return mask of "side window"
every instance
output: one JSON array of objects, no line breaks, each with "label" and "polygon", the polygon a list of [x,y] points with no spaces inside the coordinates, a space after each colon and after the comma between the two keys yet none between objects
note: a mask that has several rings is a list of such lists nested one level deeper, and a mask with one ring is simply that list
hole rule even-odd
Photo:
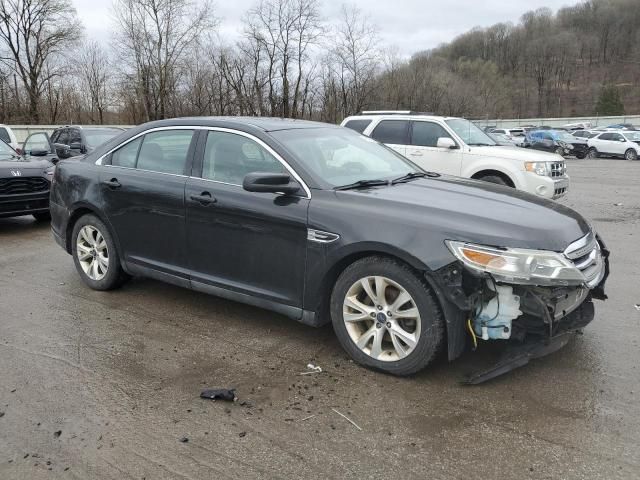
[{"label": "side window", "polygon": [[412,125],[411,145],[431,147],[436,147],[437,145],[438,138],[451,138],[445,129],[437,123],[422,121],[414,121]]},{"label": "side window", "polygon": [[363,133],[364,131],[368,126],[371,122],[371,120],[363,120],[365,119],[360,120],[356,119],[357,120],[351,120],[347,122],[344,126],[360,133]]},{"label": "side window", "polygon": [[57,143],[64,145],[69,145],[69,136],[68,129],[61,129],[56,142]]},{"label": "side window", "polygon": [[371,135],[372,138],[382,143],[389,144],[408,145],[408,138],[409,122],[402,120],[382,120],[375,128]]},{"label": "side window", "polygon": [[136,166],[139,169],[163,173],[178,174],[184,174],[187,157],[193,134],[193,130],[165,130],[146,134],[141,145]]},{"label": "side window", "polygon": [[553,141],[553,137],[550,134],[546,133],[542,135],[543,140],[546,140]]},{"label": "side window", "polygon": [[493,133],[497,133],[504,134],[507,133],[503,130],[498,129],[494,129],[492,132]]},{"label": "side window", "polygon": [[51,147],[46,133],[42,132],[40,133],[31,134],[26,140],[24,144],[24,149],[29,155],[32,150],[42,150],[51,151]]},{"label": "side window", "polygon": [[82,142],[80,130],[75,128],[69,130],[70,134],[69,139],[69,145],[73,143],[80,143]]},{"label": "side window", "polygon": [[128,143],[111,154],[111,165],[131,168],[135,168],[139,148],[142,141],[142,137],[141,137]]},{"label": "side window", "polygon": [[613,140],[616,141],[624,141],[624,139],[622,135],[620,134],[613,134]]},{"label": "side window", "polygon": [[597,137],[601,140],[612,140],[612,134],[608,133],[603,133],[605,134],[601,134],[600,137]]},{"label": "side window", "polygon": [[62,130],[56,130],[52,133],[51,138],[51,142],[54,143],[58,143],[58,138],[60,137],[61,131]]},{"label": "side window", "polygon": [[284,166],[262,146],[253,140],[241,135],[226,132],[210,131],[207,137],[203,162],[202,178],[238,185],[241,185],[245,176],[252,172],[286,173]]}]

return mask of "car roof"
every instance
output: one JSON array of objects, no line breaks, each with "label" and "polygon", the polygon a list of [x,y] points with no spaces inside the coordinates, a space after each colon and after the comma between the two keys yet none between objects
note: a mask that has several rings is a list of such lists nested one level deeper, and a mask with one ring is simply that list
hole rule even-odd
[{"label": "car roof", "polygon": [[336,125],[326,123],[297,119],[270,117],[232,116],[213,116],[209,117],[184,117],[153,122],[154,128],[164,126],[176,126],[189,124],[199,126],[222,126],[225,124],[236,127],[240,125],[250,126],[266,132],[271,131],[298,129],[321,128],[333,127],[338,128]]},{"label": "car roof", "polygon": [[388,119],[397,120],[440,120],[459,119],[463,119],[460,117],[454,117],[431,115],[409,114],[396,114],[391,113],[387,114],[363,114],[346,117],[343,121],[358,120],[370,120],[377,119],[390,120]]}]

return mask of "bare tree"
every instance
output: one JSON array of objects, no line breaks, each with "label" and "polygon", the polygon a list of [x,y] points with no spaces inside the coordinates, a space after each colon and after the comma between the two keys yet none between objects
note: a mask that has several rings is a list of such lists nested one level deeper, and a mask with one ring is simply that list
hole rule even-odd
[{"label": "bare tree", "polygon": [[[110,92],[111,86],[109,82],[111,69],[108,54],[96,41],[87,44],[80,53],[78,65],[82,88],[89,103],[89,112],[92,123],[104,124],[104,114],[109,102]],[[94,117],[97,113],[97,119]]]},{"label": "bare tree", "polygon": [[[309,51],[317,44],[322,33],[318,0],[261,0],[247,15],[246,20],[244,53],[249,53],[249,63],[257,67],[255,78],[261,77],[264,71],[266,92],[270,108],[270,115],[296,118],[304,112],[305,94],[308,90],[313,67]],[[259,82],[255,86],[261,88],[255,92],[262,94],[262,87]]]},{"label": "bare tree", "polygon": [[172,93],[175,89],[180,76],[180,66],[188,60],[189,52],[198,45],[198,40],[203,33],[214,27],[216,18],[211,14],[212,6],[208,1],[200,3],[190,0],[115,0],[114,13],[118,30],[115,41],[121,55],[127,62],[135,81],[139,95],[142,99],[147,119],[161,119],[167,116]]},{"label": "bare tree", "polygon": [[342,112],[344,116],[360,111],[366,104],[374,86],[375,78],[381,58],[377,48],[378,40],[375,26],[371,24],[369,19],[354,5],[342,6],[341,22],[337,27],[333,36],[335,42],[332,51],[335,58],[335,73],[339,80],[342,97]]},{"label": "bare tree", "polygon": [[29,120],[36,123],[39,121],[39,104],[45,84],[60,72],[52,67],[56,57],[80,38],[82,28],[70,0],[1,0],[0,5],[0,40],[2,44],[2,53],[0,60],[20,77],[29,100]]}]

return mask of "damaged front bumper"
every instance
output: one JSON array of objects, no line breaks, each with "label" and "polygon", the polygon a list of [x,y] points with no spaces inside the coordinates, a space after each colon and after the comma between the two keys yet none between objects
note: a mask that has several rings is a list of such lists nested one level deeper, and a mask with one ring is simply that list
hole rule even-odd
[{"label": "damaged front bumper", "polygon": [[563,254],[585,275],[585,282],[575,286],[529,285],[513,283],[468,269],[459,260],[432,274],[429,279],[443,294],[439,295],[446,319],[450,360],[457,358],[469,346],[483,340],[504,339],[509,343],[500,361],[488,370],[472,376],[467,383],[480,383],[525,364],[530,360],[553,352],[565,345],[572,334],[581,330],[595,318],[593,299],[606,300],[604,289],[609,273],[609,252],[600,238],[591,234],[571,244]]}]

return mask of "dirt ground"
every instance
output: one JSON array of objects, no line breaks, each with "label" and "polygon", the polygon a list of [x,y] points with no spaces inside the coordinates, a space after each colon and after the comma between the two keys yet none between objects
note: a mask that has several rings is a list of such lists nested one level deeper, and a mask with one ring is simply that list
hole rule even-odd
[{"label": "dirt ground", "polygon": [[[564,202],[590,218],[612,251],[612,273],[608,285],[609,301],[596,303],[597,319],[563,350],[477,388],[458,384],[464,374],[491,360],[496,353],[483,348],[451,364],[443,362],[413,378],[400,379],[366,370],[348,360],[328,327],[314,330],[275,314],[149,280],[137,278],[118,291],[104,293],[91,291],[81,283],[70,257],[53,242],[48,225],[35,223],[30,217],[0,220],[0,479],[74,478],[78,479],[331,478],[528,479],[591,479],[638,478],[640,474],[640,312],[633,306],[640,303],[640,162],[607,160],[568,161],[572,187]],[[204,387],[236,387],[238,403],[202,401],[198,395]],[[310,361],[322,366],[324,373],[301,376]],[[360,430],[333,411],[349,416]]]}]

